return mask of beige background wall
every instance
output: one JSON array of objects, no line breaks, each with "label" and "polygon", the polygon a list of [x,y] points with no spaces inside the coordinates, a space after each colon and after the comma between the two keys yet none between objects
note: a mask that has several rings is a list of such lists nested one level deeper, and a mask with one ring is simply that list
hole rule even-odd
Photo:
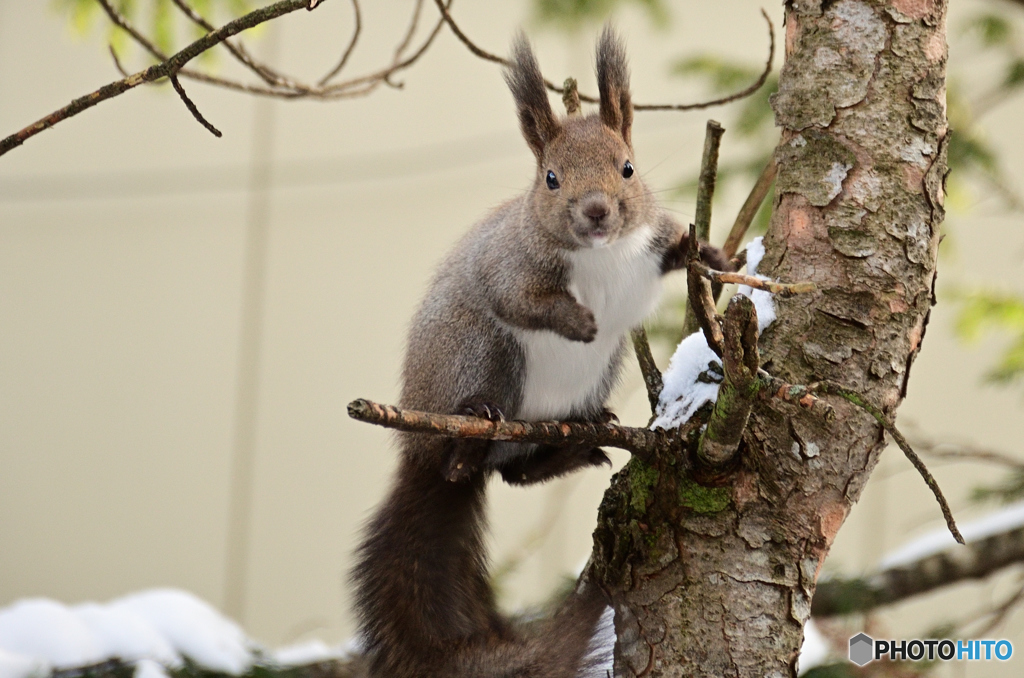
[{"label": "beige background wall", "polygon": [[[110,597],[147,586],[178,585],[237,612],[251,634],[273,645],[313,635],[335,641],[351,634],[345,574],[360,524],[384,490],[395,457],[386,432],[348,420],[344,404],[358,396],[393,402],[405,327],[433,266],[458,235],[491,206],[528,186],[532,165],[497,67],[474,58],[446,32],[419,65],[402,76],[406,88],[336,103],[264,102],[185,81],[192,98],[225,135],[218,141],[199,126],[166,87],[137,90],[67,121],[0,159],[0,606],[22,596],[46,595],[70,602]],[[117,76],[100,41],[76,39],[45,2],[0,1],[0,133],[6,134]],[[969,440],[1023,455],[1020,392],[976,387],[999,342],[966,351],[951,338],[951,311],[938,306],[900,418],[939,438]],[[558,520],[501,591],[510,607],[537,600],[586,557],[594,512],[609,473],[595,472],[529,491],[493,486],[493,555],[498,562],[518,552],[551,514]],[[699,93],[666,76],[670,58],[705,50],[758,63],[767,45],[756,2],[732,0],[712,3],[674,2],[672,30],[654,30],[642,15],[626,13],[617,21],[629,40],[637,101],[694,101]],[[889,451],[837,542],[829,569],[862,572],[908,536],[941,525],[929,493],[897,452]],[[981,282],[1021,289],[1024,233],[992,200],[982,200],[970,214],[950,218],[953,249],[943,262],[941,283]],[[575,75],[592,91],[591,32],[572,38],[530,28],[525,2],[462,1],[455,14],[479,42],[500,52],[520,24],[529,27],[549,78]],[[656,190],[695,172],[706,114],[640,114],[636,123],[637,167]],[[301,11],[279,22],[257,49],[276,49],[287,68],[314,77],[331,66],[351,25],[346,3],[330,1],[311,15]],[[251,414],[252,503],[243,551],[248,571],[239,608],[230,602],[226,575],[233,462]],[[366,3],[364,45],[351,65],[363,71],[385,61],[406,22],[411,2]],[[1005,583],[958,589],[943,605],[891,617],[900,633],[926,628],[952,605],[981,600]],[[1024,178],[1019,105],[1002,108],[990,121],[1011,171]],[[964,500],[970,487],[993,472],[958,466],[935,471],[964,518],[976,513]],[[264,283],[244,293],[247,232],[267,226]],[[626,421],[643,421],[646,402],[632,364],[614,403]],[[742,197],[737,190],[715,205],[720,223],[729,222]],[[261,297],[262,309],[246,344],[242,309]],[[270,164],[268,187],[252,179],[262,157]],[[692,203],[671,201],[683,220],[692,216]],[[248,382],[243,345],[253,350]],[[955,5],[954,18],[978,4]],[[768,5],[779,26],[781,7]]]}]

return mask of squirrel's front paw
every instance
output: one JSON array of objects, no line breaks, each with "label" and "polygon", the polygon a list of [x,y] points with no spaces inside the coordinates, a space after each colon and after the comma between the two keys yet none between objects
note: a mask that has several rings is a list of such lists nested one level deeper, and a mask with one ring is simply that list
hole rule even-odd
[{"label": "squirrel's front paw", "polygon": [[563,334],[568,339],[585,343],[591,343],[596,337],[598,330],[596,319],[592,311],[584,307],[580,306],[577,322],[567,325]]}]

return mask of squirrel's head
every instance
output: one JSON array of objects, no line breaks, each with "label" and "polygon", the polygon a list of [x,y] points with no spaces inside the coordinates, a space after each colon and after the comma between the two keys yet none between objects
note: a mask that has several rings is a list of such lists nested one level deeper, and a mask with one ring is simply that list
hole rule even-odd
[{"label": "squirrel's head", "polygon": [[633,111],[629,87],[629,76],[623,44],[607,26],[598,41],[596,64],[600,98],[599,112],[586,116],[572,115],[559,120],[552,111],[542,75],[527,39],[521,33],[514,42],[511,62],[505,77],[514,97],[523,134],[537,160],[537,174],[530,198],[533,211],[542,227],[571,248],[604,246],[645,223],[652,209],[650,194],[635,169],[630,135]]}]

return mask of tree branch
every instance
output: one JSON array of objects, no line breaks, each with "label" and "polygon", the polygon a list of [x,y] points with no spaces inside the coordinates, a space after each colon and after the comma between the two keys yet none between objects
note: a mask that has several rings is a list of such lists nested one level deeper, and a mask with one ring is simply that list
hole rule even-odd
[{"label": "tree branch", "polygon": [[925,557],[908,564],[887,569],[869,577],[849,579],[830,579],[819,582],[812,601],[812,615],[822,617],[850,614],[896,603],[916,595],[962,581],[982,578],[1010,565],[1024,562],[1024,526],[967,543],[966,547],[954,547]]},{"label": "tree branch", "polygon": [[[690,104],[633,104],[634,111],[685,111],[702,109],[725,104],[750,96],[761,88],[771,73],[774,59],[775,43],[774,26],[767,13],[762,9],[761,13],[768,25],[769,35],[769,52],[763,72],[755,82],[743,90],[727,96],[708,101]],[[501,56],[485,50],[474,43],[461,29],[453,19],[448,9],[443,5],[442,0],[435,0],[435,3],[454,34],[474,55],[482,59],[508,67],[510,62]],[[546,89],[559,94],[565,93],[563,88],[544,78]],[[600,103],[598,98],[580,93],[579,100],[593,104]]]},{"label": "tree branch", "polygon": [[734,458],[751,412],[757,392],[759,363],[757,343],[758,339],[758,330],[756,309],[749,297],[737,295],[730,302],[725,315],[723,331],[723,348],[722,359],[724,375],[714,407],[698,446],[697,459],[704,465],[713,469],[721,468]]},{"label": "tree branch", "polygon": [[492,421],[479,417],[430,413],[403,409],[358,398],[347,405],[349,416],[357,420],[403,431],[446,436],[560,445],[575,444],[615,447],[626,450],[644,460],[650,460],[654,453],[681,448],[683,439],[699,427],[699,423],[685,425],[673,431],[628,427],[610,423],[561,422]]},{"label": "tree branch", "polygon": [[690,224],[687,275],[688,302],[684,324],[684,336],[688,336],[699,329],[703,332],[708,345],[716,355],[721,356],[723,352],[723,336],[709,281],[699,275],[694,267],[688,265],[699,258],[699,244],[695,233],[697,228]]},{"label": "tree branch", "polygon": [[[699,261],[699,241],[707,242],[709,237],[713,195],[716,185],[718,160],[721,138],[725,131],[717,121],[707,120],[706,131],[699,177],[695,214],[695,222],[690,229],[690,263]],[[701,327],[707,335],[709,330],[708,319],[714,312],[715,307],[713,290],[707,283],[698,279],[694,271],[688,269],[688,291],[690,301],[684,314],[683,336],[688,336]],[[709,346],[720,356],[720,342],[714,342],[709,334],[708,339]],[[693,298],[695,290],[703,295],[705,290],[711,302],[706,299],[699,302]]]},{"label": "tree branch", "polygon": [[697,274],[715,283],[723,284],[730,283],[745,285],[755,289],[766,291],[784,298],[798,294],[812,292],[817,289],[814,283],[809,282],[789,283],[780,283],[748,275],[731,272],[716,271],[698,260],[690,264]]},{"label": "tree branch", "polygon": [[645,384],[652,413],[655,412],[660,399],[660,395],[663,389],[663,375],[657,367],[650,346],[646,332],[642,326],[632,331],[631,336],[632,342]]},{"label": "tree branch", "polygon": [[169,78],[172,86],[183,102],[189,111],[196,119],[201,124],[216,137],[221,138],[223,133],[210,123],[201,113],[196,105],[188,96],[178,80],[176,73],[170,73]]},{"label": "tree branch", "polygon": [[867,401],[864,396],[854,391],[830,382],[824,381],[809,386],[812,391],[839,396],[859,407],[876,419],[897,444],[931,490],[939,504],[949,530],[958,543],[965,544],[964,540],[956,525],[952,512],[938,484],[924,463],[897,428],[889,420],[883,412]]},{"label": "tree branch", "polygon": [[[351,0],[354,16],[354,26],[351,38],[339,61],[332,70],[327,73],[318,81],[318,85],[323,86],[336,76],[339,72],[343,70],[355,48],[361,33],[362,25],[361,10],[357,0]],[[417,1],[412,30],[414,30],[419,14],[422,0]],[[403,46],[406,44],[406,40],[402,42]],[[411,31],[409,35],[411,38]]]},{"label": "tree branch", "polygon": [[104,101],[119,95],[144,83],[151,82],[178,72],[192,59],[240,32],[281,16],[309,6],[311,0],[283,0],[253,11],[202,37],[162,62],[121,80],[109,84],[85,96],[76,99],[66,106],[0,141],[0,156],[21,145],[28,139],[51,127]]},{"label": "tree branch", "polygon": [[743,239],[775,179],[777,168],[773,154],[762,171],[741,208],[722,248],[724,255],[730,258],[735,255]]}]

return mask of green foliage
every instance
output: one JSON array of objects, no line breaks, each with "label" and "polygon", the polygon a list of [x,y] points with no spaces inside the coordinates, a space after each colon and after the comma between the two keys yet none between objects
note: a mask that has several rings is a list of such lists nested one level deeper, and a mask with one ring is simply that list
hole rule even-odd
[{"label": "green foliage", "polygon": [[619,7],[626,4],[640,5],[656,25],[662,26],[668,23],[669,15],[665,0],[533,0],[533,14],[538,23],[568,30],[575,30],[587,24],[599,23],[605,20]]},{"label": "green foliage", "polygon": [[1006,384],[1019,380],[1024,374],[1024,299],[1011,294],[986,291],[978,291],[967,294],[962,294],[959,299],[960,307],[956,327],[959,336],[966,341],[977,341],[981,336],[995,330],[1010,334],[1010,344],[1003,352],[998,363],[986,375],[988,379],[996,383]]}]

